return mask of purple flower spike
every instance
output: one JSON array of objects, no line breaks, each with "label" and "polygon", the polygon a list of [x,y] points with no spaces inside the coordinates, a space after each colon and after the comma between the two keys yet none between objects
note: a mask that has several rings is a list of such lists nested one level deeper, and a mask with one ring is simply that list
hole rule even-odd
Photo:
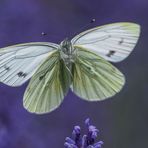
[{"label": "purple flower spike", "polygon": [[80,134],[81,130],[80,126],[75,126],[73,132],[76,134]]},{"label": "purple flower spike", "polygon": [[90,119],[88,117],[85,121],[86,126],[90,126]]},{"label": "purple flower spike", "polygon": [[65,140],[67,143],[74,144],[75,144],[75,141],[72,139],[68,137],[67,136]]},{"label": "purple flower spike", "polygon": [[65,145],[64,143],[65,148],[101,148],[103,144],[103,141],[98,141],[100,142],[95,143],[95,141],[97,137],[97,135],[99,131],[96,127],[90,124],[90,120],[88,117],[85,121],[85,124],[87,128],[87,134],[86,134],[82,136],[81,134],[81,130],[80,126],[75,126],[73,131],[72,134],[73,138],[71,138],[67,137],[65,140]]}]

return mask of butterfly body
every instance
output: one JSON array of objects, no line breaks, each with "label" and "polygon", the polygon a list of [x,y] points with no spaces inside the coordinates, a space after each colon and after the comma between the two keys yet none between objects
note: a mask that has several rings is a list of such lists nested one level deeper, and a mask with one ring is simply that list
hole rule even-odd
[{"label": "butterfly body", "polygon": [[74,61],[76,54],[76,50],[69,39],[67,37],[66,39],[62,41],[60,45],[60,50],[59,48],[60,52],[61,59],[63,59],[63,62],[64,60],[66,66],[67,66],[70,71],[71,71],[72,64]]},{"label": "butterfly body", "polygon": [[69,88],[78,96],[83,99],[89,101],[100,101],[109,98],[113,96],[121,90],[125,83],[125,77],[117,68],[113,66],[110,62],[119,62],[123,60],[128,57],[131,52],[134,48],[138,40],[140,32],[140,26],[136,24],[132,23],[114,23],[112,24],[106,25],[88,30],[81,33],[76,36],[71,40],[67,39],[63,40],[60,45],[54,43],[46,42],[37,42],[22,44],[15,45],[0,49],[0,81],[7,85],[15,87],[20,86],[24,83],[31,78],[31,79],[23,97],[23,104],[26,109],[30,112],[41,114],[46,113],[52,111],[58,107],[61,103],[68,92]]}]

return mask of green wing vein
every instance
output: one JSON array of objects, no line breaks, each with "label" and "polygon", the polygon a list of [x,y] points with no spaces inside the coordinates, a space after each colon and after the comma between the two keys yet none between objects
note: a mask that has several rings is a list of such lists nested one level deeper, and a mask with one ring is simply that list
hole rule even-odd
[{"label": "green wing vein", "polygon": [[32,78],[25,92],[24,97],[23,103],[25,108],[30,112],[41,114],[49,112],[55,109],[60,105],[64,98],[68,90],[70,83],[69,73],[68,72],[64,63],[60,58],[60,54],[59,51],[55,51],[46,59],[38,69]]},{"label": "green wing vein", "polygon": [[125,82],[124,75],[116,68],[111,64],[101,57],[100,57],[94,53],[87,50],[88,49],[81,48],[77,48],[77,55],[75,59],[75,63],[73,65],[73,71],[72,69],[73,76],[73,80],[72,85],[71,87],[73,92],[83,99],[90,101],[94,101],[101,100],[108,98],[114,95],[119,92],[122,88]]}]

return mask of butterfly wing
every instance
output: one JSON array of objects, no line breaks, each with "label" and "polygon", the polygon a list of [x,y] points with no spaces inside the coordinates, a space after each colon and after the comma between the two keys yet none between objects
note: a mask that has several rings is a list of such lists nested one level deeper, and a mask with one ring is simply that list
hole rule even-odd
[{"label": "butterfly wing", "polygon": [[60,55],[59,51],[55,51],[45,60],[35,73],[31,79],[31,80],[25,92],[24,97],[23,103],[25,108],[30,112],[41,114],[49,112],[57,108],[61,103],[69,88],[70,84],[70,77],[69,72],[66,67],[62,59],[60,59]]},{"label": "butterfly wing", "polygon": [[125,59],[131,52],[135,46],[138,40],[140,32],[140,27],[138,24],[130,23],[114,23],[112,24],[106,25],[99,27],[94,28],[81,33],[72,39],[72,43],[74,44],[74,47],[82,47],[90,50],[94,52],[105,59],[112,62],[119,62]]},{"label": "butterfly wing", "polygon": [[124,75],[117,69],[111,64],[105,60],[103,58],[92,52],[83,48],[78,48],[76,49],[77,55],[75,58],[75,62],[72,69],[73,79],[71,87],[72,91],[81,98],[90,101],[97,101],[105,99],[110,97],[114,95],[120,91],[123,86],[125,82]]},{"label": "butterfly wing", "polygon": [[18,45],[6,47],[7,48],[1,48],[0,51],[0,82],[2,82],[10,86],[19,86],[21,85],[29,79],[35,72],[38,67],[42,62],[53,50],[57,50],[58,46],[57,44],[49,43],[44,43],[37,42],[33,43],[19,44]]}]

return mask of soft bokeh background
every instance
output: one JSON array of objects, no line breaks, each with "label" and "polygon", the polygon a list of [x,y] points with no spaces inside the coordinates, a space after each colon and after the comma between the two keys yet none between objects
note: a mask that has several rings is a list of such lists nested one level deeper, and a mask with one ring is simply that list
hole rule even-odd
[{"label": "soft bokeh background", "polygon": [[[90,103],[82,100],[76,96],[70,91],[61,106],[56,110],[51,113],[44,115],[36,115],[28,113],[23,107],[22,102],[23,94],[27,85],[27,84],[17,88],[12,88],[0,83],[0,148],[62,148],[66,136],[70,136],[73,126],[77,124],[82,125],[84,120],[88,117],[90,117],[92,121],[100,130],[100,137],[105,143],[103,148],[148,148],[148,98],[147,94],[148,90],[148,0],[60,0],[23,0],[0,0],[0,47],[11,45],[18,43],[37,41],[48,41],[58,43],[66,37],[69,37],[89,23],[92,18],[96,18],[96,22],[85,29],[81,29],[81,31],[96,26],[116,22],[128,21],[137,23],[141,25],[142,31],[140,39],[133,53],[124,61],[115,65],[125,74],[127,82],[122,91],[111,99],[101,102]],[[43,37],[41,34],[43,31],[49,34]]]}]

